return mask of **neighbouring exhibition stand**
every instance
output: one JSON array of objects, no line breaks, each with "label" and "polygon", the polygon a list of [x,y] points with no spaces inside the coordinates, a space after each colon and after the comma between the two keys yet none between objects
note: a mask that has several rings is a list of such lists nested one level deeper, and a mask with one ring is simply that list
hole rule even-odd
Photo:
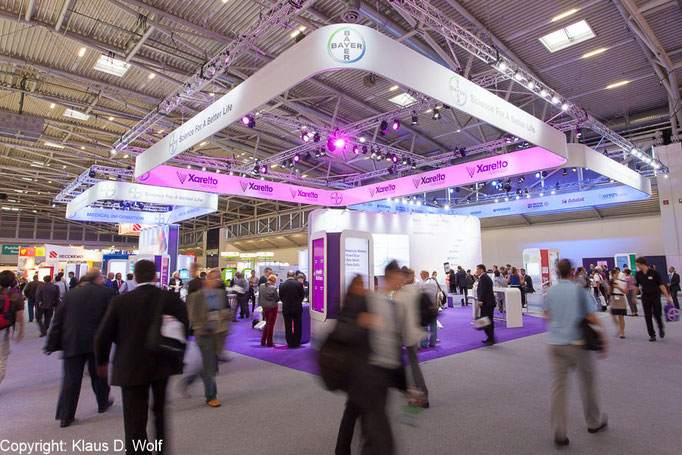
[{"label": "neighbouring exhibition stand", "polygon": [[543,286],[541,287],[543,295],[549,287],[558,281],[557,266],[560,258],[560,253],[558,249],[554,248],[541,249],[535,248],[524,249],[522,254],[524,267],[527,273],[532,279],[534,283],[539,283]]},{"label": "neighbouring exhibition stand", "polygon": [[311,276],[310,280],[311,340],[315,348],[333,327],[349,282],[356,275],[362,276],[366,287],[371,290],[376,275],[381,287],[386,265],[395,258],[401,266],[409,266],[418,274],[422,270],[431,270],[448,261],[453,266],[461,265],[466,268],[473,268],[481,262],[480,221],[474,217],[451,215],[408,214],[367,212],[353,210],[322,209],[311,212],[308,222]]},{"label": "neighbouring exhibition stand", "polygon": [[[516,328],[523,327],[522,308],[521,292],[520,289],[511,287],[504,288],[498,287],[494,287],[493,289],[497,299],[503,302],[504,311],[503,312],[505,323],[507,328]],[[480,311],[475,299],[474,297],[472,307],[472,319],[474,320],[480,317]],[[475,290],[473,292],[475,296]]]}]

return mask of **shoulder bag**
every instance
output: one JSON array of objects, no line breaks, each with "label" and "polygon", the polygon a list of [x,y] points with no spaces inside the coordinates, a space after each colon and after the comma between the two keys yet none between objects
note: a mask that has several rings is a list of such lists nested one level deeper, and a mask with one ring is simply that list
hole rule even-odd
[{"label": "shoulder bag", "polygon": [[145,346],[150,351],[162,359],[170,366],[171,374],[182,374],[184,356],[186,348],[186,341],[184,327],[174,316],[162,314],[163,298],[163,293],[157,297],[154,305],[152,321],[148,331]]},{"label": "shoulder bag", "polygon": [[604,349],[602,343],[599,333],[589,321],[587,317],[590,313],[588,311],[588,303],[582,290],[578,290],[579,297],[581,301],[581,306],[584,312],[584,315],[579,324],[579,325],[584,343],[584,348],[591,351],[600,352]]}]

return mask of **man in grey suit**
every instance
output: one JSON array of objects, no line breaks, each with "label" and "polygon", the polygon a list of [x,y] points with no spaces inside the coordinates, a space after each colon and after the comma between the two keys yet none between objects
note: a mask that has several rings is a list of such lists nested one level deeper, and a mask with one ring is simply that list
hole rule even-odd
[{"label": "man in grey suit", "polygon": [[67,293],[57,310],[47,339],[46,352],[50,353],[59,350],[63,350],[63,379],[55,419],[60,420],[60,427],[67,427],[74,421],[80,393],[85,363],[87,363],[93,391],[97,400],[99,413],[105,412],[114,402],[109,397],[110,388],[106,378],[102,378],[98,375],[94,351],[94,336],[105,314],[110,301],[114,294],[112,289],[95,283],[99,273],[97,270],[92,270],[83,278],[84,284],[73,289]]}]

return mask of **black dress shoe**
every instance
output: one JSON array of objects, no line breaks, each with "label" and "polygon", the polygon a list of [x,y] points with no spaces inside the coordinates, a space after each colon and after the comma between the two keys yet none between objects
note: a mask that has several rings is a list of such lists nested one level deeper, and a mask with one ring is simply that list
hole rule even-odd
[{"label": "black dress shoe", "polygon": [[104,406],[98,408],[98,413],[103,413],[107,411],[114,403],[114,400],[110,398]]},{"label": "black dress shoe", "polygon": [[554,443],[556,449],[560,449],[569,445],[569,440],[567,437],[565,440],[561,441],[555,440]]},{"label": "black dress shoe", "polygon": [[495,344],[494,340],[482,340],[482,343],[486,346],[493,346]]},{"label": "black dress shoe", "polygon": [[60,422],[60,428],[65,428],[71,425],[75,420],[76,419],[62,419]]},{"label": "black dress shoe", "polygon": [[660,328],[659,335],[659,336],[662,340],[665,336],[665,330],[662,328]]},{"label": "black dress shoe", "polygon": [[588,432],[592,434],[594,434],[603,431],[607,428],[608,424],[608,422],[607,418],[604,418],[601,425],[597,428],[591,429],[593,428],[588,428]]},{"label": "black dress shoe", "polygon": [[657,337],[650,337],[648,341],[651,342],[655,342],[657,341],[656,338]]}]

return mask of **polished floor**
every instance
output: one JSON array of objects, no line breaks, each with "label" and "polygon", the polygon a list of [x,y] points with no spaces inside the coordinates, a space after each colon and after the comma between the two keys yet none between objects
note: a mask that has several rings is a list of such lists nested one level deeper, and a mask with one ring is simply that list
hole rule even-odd
[{"label": "polished floor", "polygon": [[[545,454],[554,452],[549,426],[548,365],[544,333],[425,362],[422,366],[430,389],[432,407],[418,417],[416,428],[400,423],[402,402],[398,394],[392,394],[390,413],[400,454]],[[196,384],[193,398],[181,399],[172,382],[168,412],[171,427],[170,454],[293,454],[332,454],[344,397],[324,391],[315,375],[234,353],[233,360],[222,366],[218,382],[219,398],[224,405],[214,410],[203,405],[200,385]],[[572,387],[569,435],[572,445],[563,452],[581,454],[679,454],[682,438],[680,431],[682,419],[682,323],[669,324],[664,342],[648,343],[643,318],[627,317],[626,340],[611,337],[610,357],[599,362],[599,380],[604,410],[610,415],[610,427],[606,433],[591,435],[586,431],[577,390]],[[86,377],[84,382],[76,424],[61,430],[53,419],[60,379],[60,362],[57,356],[44,357],[35,326],[31,324],[24,342],[13,345],[6,378],[0,386],[0,413],[3,417],[1,438],[16,442],[65,441],[69,446],[65,453],[86,453],[71,448],[72,441],[107,442],[110,446],[123,435],[119,389],[112,389],[116,403],[109,413],[99,415]],[[111,450],[88,453],[116,453]]]}]

